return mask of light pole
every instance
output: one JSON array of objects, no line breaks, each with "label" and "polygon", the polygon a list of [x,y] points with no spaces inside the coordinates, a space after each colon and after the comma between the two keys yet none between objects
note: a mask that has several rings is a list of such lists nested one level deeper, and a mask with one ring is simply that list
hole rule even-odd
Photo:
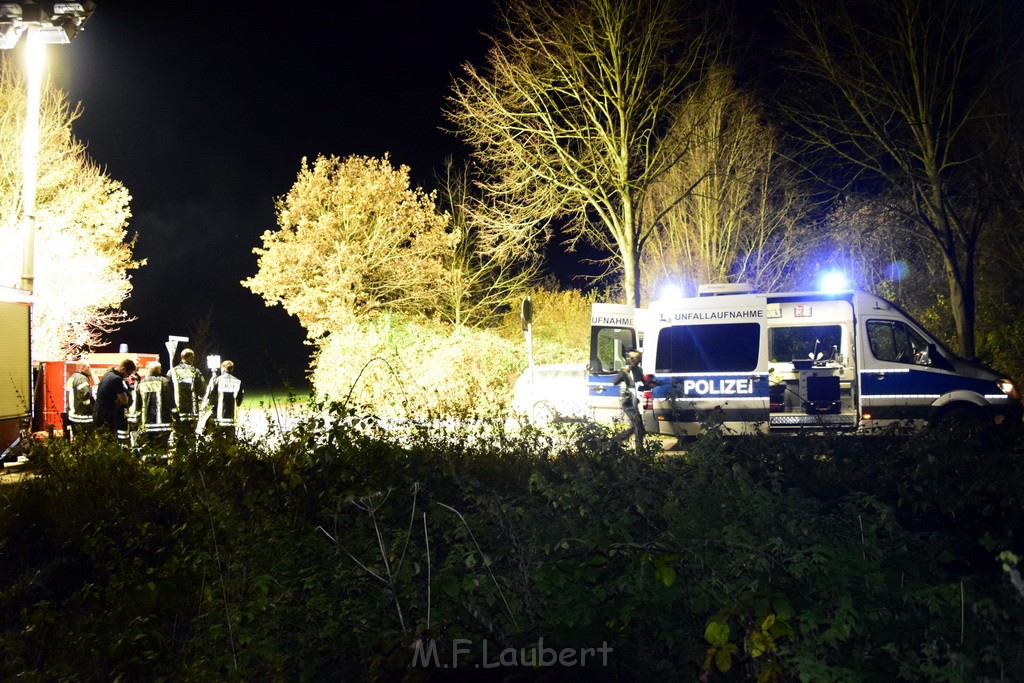
[{"label": "light pole", "polygon": [[24,235],[21,283],[21,288],[32,294],[34,289],[34,260],[36,221],[36,191],[38,172],[39,122],[42,76],[45,63],[45,44],[67,44],[81,30],[84,23],[94,10],[95,4],[88,0],[81,2],[59,2],[37,3],[27,0],[18,3],[0,2],[0,49],[11,49],[16,46],[23,32],[26,36],[25,44],[27,80],[26,116],[22,146],[23,166],[23,225]]},{"label": "light pole", "polygon": [[38,174],[39,122],[42,76],[45,63],[45,46],[41,41],[35,27],[28,27],[26,32],[25,53],[27,89],[26,110],[22,144],[23,176],[23,222],[24,238],[21,283],[21,288],[29,292],[34,292],[34,248],[36,224],[36,195]]}]

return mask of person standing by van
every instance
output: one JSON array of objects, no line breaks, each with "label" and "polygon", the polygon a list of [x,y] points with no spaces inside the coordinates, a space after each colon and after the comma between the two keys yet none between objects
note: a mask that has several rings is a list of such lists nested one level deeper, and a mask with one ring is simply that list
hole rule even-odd
[{"label": "person standing by van", "polygon": [[635,436],[636,449],[640,449],[645,433],[642,417],[639,408],[638,390],[643,384],[643,376],[640,361],[642,357],[640,351],[632,351],[627,354],[627,364],[621,368],[613,383],[620,386],[620,401],[623,412],[630,426],[615,437],[616,441],[623,442],[631,436]]}]

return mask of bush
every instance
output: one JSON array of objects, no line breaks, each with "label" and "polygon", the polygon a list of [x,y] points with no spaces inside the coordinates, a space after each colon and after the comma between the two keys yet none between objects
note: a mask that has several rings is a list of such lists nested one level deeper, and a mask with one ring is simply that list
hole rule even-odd
[{"label": "bush", "polygon": [[[533,323],[532,328],[535,362],[539,364],[556,363],[586,363],[589,357],[591,298],[577,290],[537,289],[529,292],[533,309]],[[520,310],[513,310],[506,315],[498,330],[505,339],[521,344],[525,334],[521,331]]]},{"label": "bush", "polygon": [[[423,423],[405,428],[334,403],[323,406],[270,449],[264,443],[204,441],[192,452],[183,447],[167,464],[141,462],[112,443],[47,443],[30,454],[38,475],[21,483],[0,485],[0,674],[7,678],[97,678],[217,680],[431,679],[435,671],[413,664],[416,649],[450,665],[461,642],[460,673],[547,679],[974,680],[1018,677],[1024,627],[1018,594],[1001,565],[1021,553],[1020,448],[985,453],[946,445],[935,438],[757,437],[726,439],[713,427],[684,454],[624,449],[601,427],[581,422],[548,434],[502,421]],[[565,648],[594,648],[590,667],[511,667],[524,658]],[[500,652],[508,665],[484,670],[473,665],[498,662]]]},{"label": "bush", "polygon": [[452,332],[441,325],[391,314],[384,314],[358,326],[332,333],[321,345],[316,354],[312,380],[316,394],[323,399],[368,407],[377,415],[398,417],[421,416],[435,412],[456,413],[471,411],[495,413],[510,401],[512,385],[521,368],[527,366],[525,345],[504,339],[489,330],[462,329]]}]

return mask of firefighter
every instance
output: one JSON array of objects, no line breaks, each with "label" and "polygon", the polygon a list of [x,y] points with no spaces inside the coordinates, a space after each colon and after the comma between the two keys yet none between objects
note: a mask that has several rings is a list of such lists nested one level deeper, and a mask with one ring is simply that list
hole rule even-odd
[{"label": "firefighter", "polygon": [[130,447],[134,446],[138,432],[139,420],[139,411],[140,403],[137,396],[136,390],[141,380],[140,375],[138,371],[133,371],[125,380],[125,385],[129,393],[129,403],[126,408],[126,431],[119,438],[125,446]]},{"label": "firefighter", "polygon": [[[205,413],[210,412],[209,418],[212,422],[214,431],[234,438],[237,423],[238,409],[242,402],[244,393],[239,379],[233,375],[234,363],[228,359],[221,363],[221,373],[210,380],[203,402],[201,412]],[[202,420],[198,429],[202,429],[206,420]]]},{"label": "firefighter", "polygon": [[199,410],[206,386],[206,381],[203,375],[194,365],[195,357],[194,351],[188,347],[181,351],[179,364],[171,369],[168,374],[173,388],[174,407],[176,414],[175,432],[182,435],[195,434],[199,415]]},{"label": "firefighter", "polygon": [[162,365],[158,362],[152,362],[147,367],[147,374],[137,386],[136,391],[138,407],[138,444],[145,450],[166,450],[169,444],[172,426],[173,391],[170,379],[163,374]]},{"label": "firefighter", "polygon": [[128,443],[128,424],[125,410],[132,402],[132,392],[128,380],[136,372],[136,366],[133,360],[125,359],[118,365],[109,369],[101,379],[96,391],[94,421],[97,430],[104,430],[114,435],[123,443]]},{"label": "firefighter", "polygon": [[65,427],[70,438],[80,438],[93,428],[94,421],[95,399],[92,393],[91,380],[91,367],[85,361],[78,361],[75,366],[75,371],[67,380],[65,386],[65,398],[66,414]]}]

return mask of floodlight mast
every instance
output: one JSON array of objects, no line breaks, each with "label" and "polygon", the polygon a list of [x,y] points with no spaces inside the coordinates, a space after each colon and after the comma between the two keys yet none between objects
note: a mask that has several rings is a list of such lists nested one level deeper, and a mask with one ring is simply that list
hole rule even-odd
[{"label": "floodlight mast", "polygon": [[45,44],[68,44],[96,8],[92,1],[36,3],[26,0],[22,2],[0,2],[0,49],[14,49],[22,33],[26,34],[27,99],[22,152],[23,160],[23,216],[24,246],[22,264],[21,289],[31,293],[34,289],[34,260],[36,221],[36,193],[38,170],[39,123],[42,77],[45,63]]}]

